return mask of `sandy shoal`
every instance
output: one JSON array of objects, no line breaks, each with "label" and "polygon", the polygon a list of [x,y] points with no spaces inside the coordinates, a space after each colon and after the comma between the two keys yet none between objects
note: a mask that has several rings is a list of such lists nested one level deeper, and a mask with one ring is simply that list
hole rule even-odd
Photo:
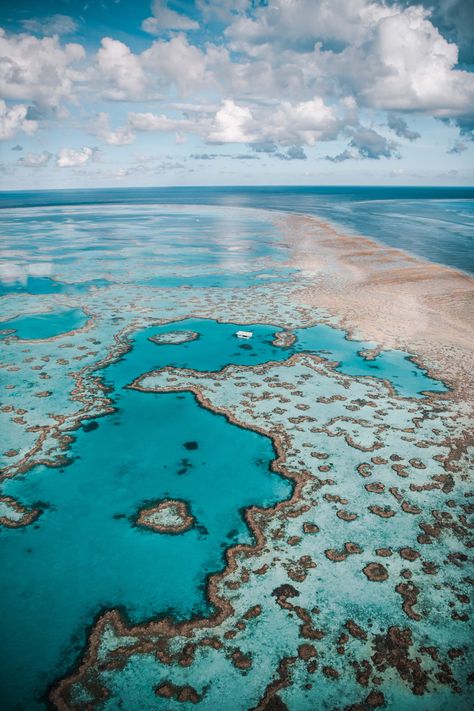
[{"label": "sandy shoal", "polygon": [[303,286],[297,297],[306,305],[324,308],[339,319],[340,324],[354,337],[376,342],[383,349],[402,349],[414,355],[417,362],[428,368],[433,376],[441,379],[453,388],[455,396],[472,402],[474,394],[474,279],[465,273],[417,258],[401,250],[390,248],[366,237],[343,234],[327,223],[309,216],[289,215],[284,220],[285,238],[292,250],[292,263],[310,279],[310,286]]}]

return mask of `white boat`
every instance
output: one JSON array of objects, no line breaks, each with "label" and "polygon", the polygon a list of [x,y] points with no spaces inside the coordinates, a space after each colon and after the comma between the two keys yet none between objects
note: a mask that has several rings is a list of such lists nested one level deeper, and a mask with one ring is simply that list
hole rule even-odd
[{"label": "white boat", "polygon": [[238,331],[237,331],[235,335],[239,338],[245,339],[249,339],[252,338],[253,334],[253,332],[240,330]]}]

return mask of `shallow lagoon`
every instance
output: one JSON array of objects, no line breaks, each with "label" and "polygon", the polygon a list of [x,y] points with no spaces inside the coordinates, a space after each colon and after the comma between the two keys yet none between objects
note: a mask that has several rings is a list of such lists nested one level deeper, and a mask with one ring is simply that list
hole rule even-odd
[{"label": "shallow lagoon", "polygon": [[262,273],[263,260],[273,260],[271,278],[286,278],[293,272],[283,265],[288,250],[271,222],[255,213],[251,215],[232,209],[196,207],[191,210],[177,207],[160,208],[136,205],[102,206],[2,210],[2,233],[9,249],[4,251],[2,269],[0,273],[0,294],[15,293],[47,294],[52,293],[79,293],[112,283],[138,283],[153,287],[205,286],[248,286],[258,282]]},{"label": "shallow lagoon", "polygon": [[[251,541],[250,533],[242,519],[242,508],[254,504],[269,506],[291,495],[291,483],[270,472],[269,464],[275,453],[269,439],[228,423],[225,418],[200,408],[191,394],[149,395],[130,390],[121,391],[121,375],[128,371],[125,357],[118,368],[107,371],[107,379],[116,385],[116,413],[98,420],[95,428],[85,425],[71,449],[72,464],[61,470],[38,467],[26,475],[8,482],[3,491],[28,506],[45,506],[36,524],[22,529],[3,529],[1,534],[3,583],[1,594],[1,608],[10,612],[4,623],[1,681],[4,698],[11,709],[41,694],[52,681],[67,670],[85,642],[87,628],[102,609],[121,606],[133,621],[142,621],[167,612],[180,618],[209,612],[204,586],[206,575],[222,568],[224,548],[234,543]],[[134,526],[133,519],[145,502],[168,497],[186,499],[198,525],[183,535],[160,534]],[[131,353],[140,361],[140,346]],[[22,679],[21,690],[14,680]]]},{"label": "shallow lagoon", "polygon": [[8,321],[0,321],[0,328],[9,331],[13,331],[12,335],[22,340],[36,340],[53,338],[76,330],[83,327],[87,323],[88,317],[83,310],[77,309],[62,309],[51,312],[32,314],[23,316],[19,316]]}]

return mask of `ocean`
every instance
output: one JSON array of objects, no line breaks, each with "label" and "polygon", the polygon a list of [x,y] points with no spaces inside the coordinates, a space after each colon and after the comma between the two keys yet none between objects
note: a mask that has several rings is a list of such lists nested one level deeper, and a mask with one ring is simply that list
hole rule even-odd
[{"label": "ocean", "polygon": [[172,188],[128,188],[7,192],[0,193],[0,208],[15,207],[119,203],[144,204],[172,204],[238,206],[312,214],[336,223],[343,231],[365,235],[388,245],[402,249],[429,260],[474,274],[474,187],[421,187],[353,186],[299,187],[194,187]]}]

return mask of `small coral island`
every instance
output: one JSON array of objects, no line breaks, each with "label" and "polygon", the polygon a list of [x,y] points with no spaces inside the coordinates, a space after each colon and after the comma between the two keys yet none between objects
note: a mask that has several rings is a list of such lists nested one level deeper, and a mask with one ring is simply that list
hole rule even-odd
[{"label": "small coral island", "polygon": [[163,333],[159,333],[149,337],[150,341],[158,345],[177,345],[196,340],[200,337],[197,332],[189,330],[176,330]]},{"label": "small coral island", "polygon": [[178,534],[186,531],[193,527],[195,519],[189,511],[188,505],[184,501],[172,499],[167,499],[156,502],[152,505],[139,511],[136,521],[136,525],[148,528],[160,533],[165,533]]}]

